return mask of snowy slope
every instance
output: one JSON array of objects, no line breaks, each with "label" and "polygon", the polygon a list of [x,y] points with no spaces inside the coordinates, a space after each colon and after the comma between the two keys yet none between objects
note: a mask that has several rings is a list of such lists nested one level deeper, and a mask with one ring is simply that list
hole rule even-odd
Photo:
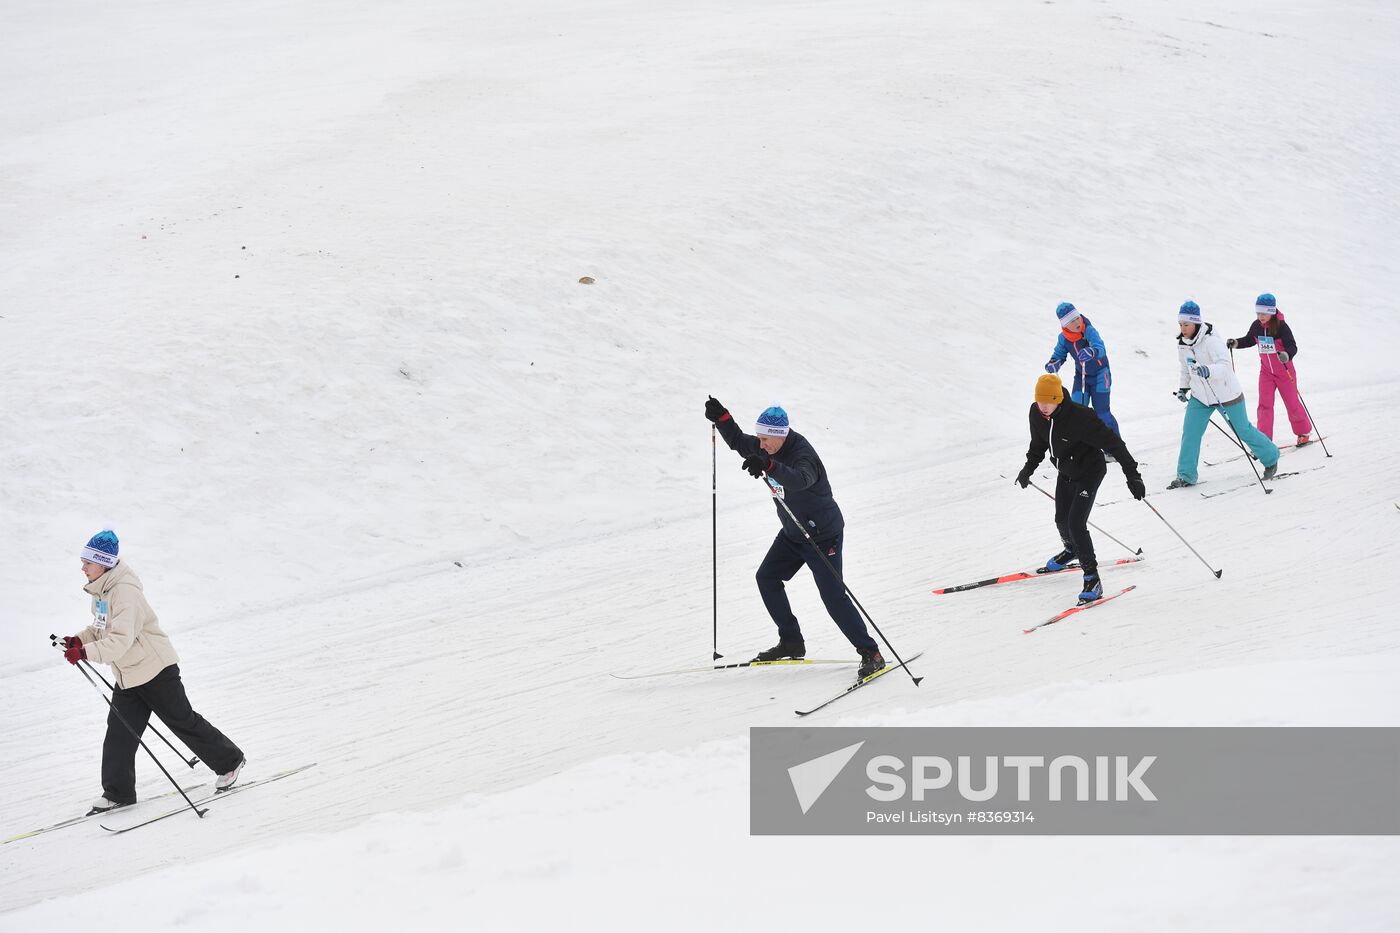
[{"label": "snowy slope", "polygon": [[[826,720],[933,721],[951,704],[996,718],[1063,682],[1114,683],[1141,723],[1178,722],[1142,678],[1279,663],[1320,700],[1357,656],[1394,673],[1400,641],[1389,621],[1396,534],[1393,433],[1383,429],[1397,385],[1386,340],[1367,339],[1396,282],[1396,13],[1388,4],[1055,2],[562,4],[191,4],[122,9],[20,2],[0,38],[0,334],[11,364],[0,371],[0,539],[8,543],[0,613],[0,837],[65,817],[94,794],[104,708],[46,644],[86,618],[75,549],[110,521],[180,651],[193,701],[250,753],[250,776],[315,759],[314,777],[247,795],[205,826],[178,819],[113,840],[83,826],[0,849],[0,911],[52,898],[61,917],[70,896],[185,861],[199,879],[216,858],[254,859],[223,896],[249,898],[308,846],[372,845],[377,829],[408,841],[440,821],[474,837],[481,807],[501,807],[495,838],[509,834],[512,807],[568,815],[547,775],[614,775],[608,756],[639,756],[666,787],[668,754],[714,759],[715,807],[742,806],[744,730],[790,721],[794,701],[824,697],[847,673],[810,670],[621,683],[604,675],[709,658],[709,439],[699,406],[713,391],[745,421],[776,399],[822,452],[848,520],[847,579],[902,653],[926,648],[923,688],[888,682],[854,696]],[[1030,388],[1054,340],[1053,305],[1066,297],[1085,309],[1108,340],[1116,382],[1114,407],[1161,510],[1225,576],[1217,582],[1111,472],[1094,520],[1150,558],[1109,578],[1139,590],[1081,621],[1023,637],[1020,628],[1064,606],[1072,585],[1052,580],[940,598],[928,589],[1035,564],[1055,549],[1048,501],[1009,485],[1021,461]],[[1276,292],[1300,340],[1305,398],[1332,440],[1283,461],[1324,467],[1261,492],[1163,494],[1176,452],[1174,309],[1193,296],[1225,333],[1243,333],[1261,290]],[[762,492],[726,455],[720,462],[720,650],[737,659],[772,640],[750,577],[776,525]],[[1212,856],[1250,865],[1252,904],[1296,888],[1312,844],[1120,844],[1154,870],[1197,855],[1207,861],[1181,885],[1206,885]],[[1205,678],[1197,722],[1255,722],[1250,685],[1278,683],[1260,673]],[[706,818],[677,833],[676,850],[743,853],[722,887],[774,846]],[[848,652],[801,577],[791,591],[815,654]],[[601,909],[629,890],[626,856],[604,846],[606,870],[574,902]],[[803,884],[848,881],[828,867],[837,845],[781,846]],[[1328,722],[1395,722],[1383,694],[1334,707]],[[1396,855],[1392,842],[1328,841],[1329,865]],[[525,856],[512,883],[528,898],[558,889],[548,868]],[[1328,877],[1359,906],[1343,925],[1377,915],[1370,880]],[[991,854],[1028,865],[1052,843],[1001,840]],[[1057,857],[1043,885],[1096,891]],[[1203,470],[1211,488],[1252,478],[1239,462]],[[941,865],[954,888],[979,870],[952,850]],[[575,806],[618,807],[597,780]],[[1090,721],[1087,703],[1060,706],[1057,721]],[[28,929],[38,915],[0,913],[0,928]],[[580,822],[559,845],[586,845],[596,827]],[[142,793],[159,792],[160,774],[139,766]],[[1252,403],[1255,359],[1237,360]],[[1307,703],[1259,721],[1297,722]],[[348,870],[380,873],[372,852]],[[75,919],[102,897],[71,900]],[[1206,458],[1228,450],[1211,431]]]},{"label": "snowy slope", "polygon": [[[747,836],[747,740],[735,738],[677,751],[611,756],[518,790],[472,798],[430,814],[385,813],[339,834],[310,836],[158,872],[117,887],[119,897],[148,905],[140,928],[226,931],[323,927],[331,915],[342,929],[520,929],[620,926],[625,929],[768,929],[784,921],[811,924],[810,908],[819,903],[823,930],[869,924],[869,910],[961,928],[1095,928],[1137,930],[1390,929],[1396,901],[1389,840],[1332,838],[902,838],[822,840]],[[1064,685],[1024,695],[918,711],[887,709],[874,722],[899,725],[1222,724],[1216,697],[1247,691],[1224,720],[1254,725],[1386,724],[1400,698],[1391,657],[1252,666],[1109,685]],[[54,901],[9,915],[15,929],[77,928],[107,920],[111,889]],[[246,818],[252,799],[224,804],[230,822]],[[824,898],[814,884],[829,877],[837,887]]]}]

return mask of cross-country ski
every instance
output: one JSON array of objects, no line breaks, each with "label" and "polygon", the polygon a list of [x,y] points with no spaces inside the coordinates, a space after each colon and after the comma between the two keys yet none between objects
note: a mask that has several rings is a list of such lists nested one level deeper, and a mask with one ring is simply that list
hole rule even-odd
[{"label": "cross-country ski", "polygon": [[[1082,572],[1082,567],[1076,562],[1055,570],[1044,567],[1031,571],[1020,571],[970,583],[936,589],[932,591],[934,595],[962,592],[974,589],[1073,572]],[[1143,561],[1143,557],[1118,558],[1110,562],[1115,567]]]},{"label": "cross-country ski", "polygon": [[895,672],[921,657],[924,652],[920,651],[906,660],[905,665],[894,665],[885,667],[863,677],[817,705],[807,709],[800,709],[794,711],[797,716],[806,716],[825,708],[885,675]]},{"label": "cross-country ski", "polygon": [[[250,780],[197,798],[192,802],[196,808],[227,798],[250,789],[278,781],[305,771],[315,766],[314,762],[276,773],[265,778]],[[190,812],[189,806],[171,809],[121,826],[111,827],[103,823],[101,828],[115,835],[121,834]]]},{"label": "cross-country ski", "polygon": [[1115,593],[1087,602],[1081,601],[1074,606],[1060,612],[1042,622],[1041,622],[1022,630],[1027,634],[1049,625],[1054,624],[1081,612],[1098,607],[1116,599],[1136,588],[1135,583]]},{"label": "cross-country ski", "polygon": [[684,668],[672,670],[637,674],[624,674],[610,673],[612,677],[623,680],[629,680],[685,674],[739,669],[799,666],[810,665],[857,665],[858,661],[835,659],[786,658],[768,661],[752,661]]}]

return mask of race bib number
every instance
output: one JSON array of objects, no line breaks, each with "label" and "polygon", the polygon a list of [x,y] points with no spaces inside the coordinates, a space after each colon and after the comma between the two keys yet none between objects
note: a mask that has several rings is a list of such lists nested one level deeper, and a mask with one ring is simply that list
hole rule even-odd
[{"label": "race bib number", "polygon": [[1259,336],[1257,343],[1260,354],[1277,354],[1274,338],[1267,336]]},{"label": "race bib number", "polygon": [[775,496],[781,499],[785,499],[785,491],[783,485],[778,482],[771,476],[766,476],[765,479],[770,488],[770,492]]},{"label": "race bib number", "polygon": [[98,598],[95,602],[93,627],[99,631],[106,631],[108,624],[108,620],[109,604],[107,600]]}]

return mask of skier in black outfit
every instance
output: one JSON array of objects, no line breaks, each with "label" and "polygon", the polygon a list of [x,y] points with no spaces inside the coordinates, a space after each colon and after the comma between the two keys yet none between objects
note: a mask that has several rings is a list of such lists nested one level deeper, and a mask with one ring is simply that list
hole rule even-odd
[{"label": "skier in black outfit", "polygon": [[774,502],[782,527],[755,575],[764,604],[778,628],[779,644],[756,655],[755,661],[805,658],[805,641],[783,586],[804,564],[810,567],[826,610],[861,656],[858,678],[864,678],[887,666],[877,645],[837,576],[841,571],[844,522],[820,458],[805,437],[790,430],[787,413],[777,406],[766,409],[756,422],[756,436],[742,433],[725,407],[711,396],[705,404],[705,417],[714,423],[727,445],[745,458],[741,466],[757,479],[766,475],[781,486],[784,501],[837,573],[831,574],[814,548],[779,503]]},{"label": "skier in black outfit", "polygon": [[1103,590],[1087,522],[1099,487],[1106,474],[1104,451],[1110,453],[1122,468],[1129,489],[1135,499],[1144,499],[1146,489],[1135,461],[1119,435],[1105,425],[1091,408],[1069,401],[1057,376],[1046,374],[1036,382],[1035,401],[1029,408],[1030,440],[1025,466],[1015,480],[1024,489],[1048,450],[1057,472],[1055,523],[1065,549],[1047,562],[1047,570],[1062,570],[1077,557],[1085,575],[1080,600],[1086,603],[1102,598]]}]

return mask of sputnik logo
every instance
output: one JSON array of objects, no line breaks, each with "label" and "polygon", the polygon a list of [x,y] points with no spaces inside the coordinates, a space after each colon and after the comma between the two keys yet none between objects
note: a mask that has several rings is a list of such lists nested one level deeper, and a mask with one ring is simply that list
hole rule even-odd
[{"label": "sputnik logo", "polygon": [[791,767],[787,770],[803,814],[805,815],[835,780],[866,741],[862,741]]}]

